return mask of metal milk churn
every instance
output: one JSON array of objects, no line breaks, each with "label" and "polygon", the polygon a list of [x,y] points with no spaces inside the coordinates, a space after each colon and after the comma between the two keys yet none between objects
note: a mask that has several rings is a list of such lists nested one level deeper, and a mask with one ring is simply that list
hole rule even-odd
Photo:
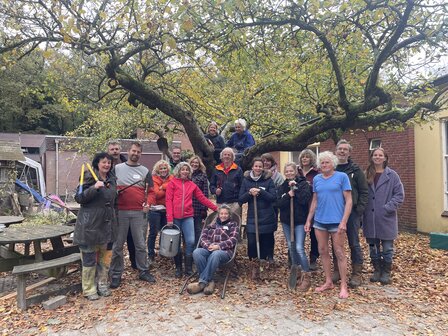
[{"label": "metal milk churn", "polygon": [[160,232],[159,250],[159,254],[166,257],[173,257],[177,255],[180,247],[181,232],[178,226],[174,225],[172,227],[166,226],[163,227]]}]

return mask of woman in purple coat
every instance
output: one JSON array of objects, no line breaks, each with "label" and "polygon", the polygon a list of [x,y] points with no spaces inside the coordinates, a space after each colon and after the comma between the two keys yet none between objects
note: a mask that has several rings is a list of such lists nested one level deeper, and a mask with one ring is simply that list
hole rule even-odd
[{"label": "woman in purple coat", "polygon": [[394,250],[393,246],[398,234],[397,208],[404,202],[404,192],[402,183],[397,173],[388,167],[388,157],[383,148],[377,148],[371,153],[366,175],[369,187],[369,194],[368,203],[364,212],[363,227],[364,235],[369,245],[371,262],[374,269],[373,275],[370,279],[371,282],[381,282],[381,284],[389,284]]}]

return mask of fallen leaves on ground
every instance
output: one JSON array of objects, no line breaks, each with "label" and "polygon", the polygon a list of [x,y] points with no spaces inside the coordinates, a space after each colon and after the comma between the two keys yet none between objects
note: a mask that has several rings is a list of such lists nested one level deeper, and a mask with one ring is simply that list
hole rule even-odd
[{"label": "fallen leaves on ground", "polygon": [[[176,306],[172,306],[169,299],[177,296],[185,304],[195,301],[212,301],[227,311],[236,305],[242,305],[250,309],[287,304],[304,319],[319,322],[331,314],[344,314],[352,319],[362,315],[375,313],[393,317],[398,321],[406,324],[416,333],[439,334],[446,333],[446,313],[448,309],[448,296],[442,294],[447,288],[447,274],[448,256],[447,251],[429,249],[429,237],[419,234],[401,233],[396,242],[396,250],[392,275],[393,284],[386,286],[369,283],[369,279],[372,269],[368,262],[368,250],[363,240],[363,249],[365,258],[364,273],[364,283],[360,288],[351,290],[349,299],[341,300],[337,298],[338,288],[321,293],[315,293],[314,288],[324,280],[321,264],[312,277],[312,288],[306,293],[288,291],[286,282],[288,277],[286,246],[283,235],[279,230],[276,234],[275,262],[264,266],[261,281],[255,282],[250,279],[249,264],[244,243],[239,245],[237,261],[238,277],[230,279],[225,300],[221,300],[222,279],[218,280],[216,293],[209,297],[200,295],[192,296],[185,293],[179,297],[179,291],[185,279],[174,279],[174,269],[171,260],[159,256],[156,260],[157,268],[151,269],[157,280],[157,284],[147,284],[138,280],[138,273],[127,266],[122,281],[122,286],[114,291],[112,296],[90,303],[78,293],[68,295],[66,304],[54,310],[44,310],[41,305],[35,305],[22,312],[16,308],[15,299],[3,301],[0,310],[0,333],[4,335],[25,333],[38,335],[47,332],[50,327],[52,331],[86,329],[101,321],[119,321],[125,313],[133,308],[144,309],[144,314],[164,310],[167,318],[159,317],[159,321],[165,321],[179,313]],[[63,279],[64,283],[75,283],[80,281],[79,271]],[[199,311],[193,318],[203,319]]]}]

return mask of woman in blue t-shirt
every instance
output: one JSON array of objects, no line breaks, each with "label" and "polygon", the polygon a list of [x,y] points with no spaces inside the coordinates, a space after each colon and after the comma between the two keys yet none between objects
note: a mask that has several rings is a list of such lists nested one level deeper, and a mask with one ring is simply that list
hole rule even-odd
[{"label": "woman in blue t-shirt", "polygon": [[[330,289],[334,287],[331,277],[331,265],[328,241],[331,236],[341,278],[341,285],[339,297],[343,299],[348,297],[347,278],[347,259],[344,245],[345,241],[347,221],[351,211],[352,205],[351,186],[348,176],[344,173],[334,171],[338,163],[338,158],[332,153],[328,151],[319,154],[318,161],[318,168],[320,168],[321,174],[316,175],[313,180],[313,197],[304,230],[308,233],[313,225],[318,242],[319,252],[321,256],[326,279],[324,284],[314,290],[320,292]],[[312,226],[311,222],[314,216],[314,222]]]}]

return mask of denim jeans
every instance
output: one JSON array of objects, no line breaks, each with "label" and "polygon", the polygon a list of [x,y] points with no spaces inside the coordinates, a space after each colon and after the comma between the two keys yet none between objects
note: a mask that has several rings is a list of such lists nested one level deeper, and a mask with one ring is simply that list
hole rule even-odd
[{"label": "denim jeans", "polygon": [[[381,260],[381,258],[388,263],[392,263],[394,253],[394,249],[393,245],[395,240],[384,240],[376,238],[367,238],[366,240],[369,245],[370,255],[372,262]],[[382,246],[382,251],[381,249]]]},{"label": "denim jeans", "polygon": [[[304,243],[305,245],[305,236],[304,225],[298,225],[294,227],[295,242],[296,250],[297,254],[294,256],[291,255],[291,259],[297,262],[301,267],[304,272],[309,272],[309,262],[305,252]],[[291,242],[290,225],[288,224],[282,223],[283,229],[284,234],[287,241],[289,251],[291,252]]]},{"label": "denim jeans", "polygon": [[209,251],[203,248],[196,248],[193,253],[193,258],[197,268],[199,275],[199,282],[208,283],[213,280],[213,276],[219,266],[224,264],[230,260],[229,254],[225,251],[221,250],[213,251]]},{"label": "denim jeans", "polygon": [[179,219],[175,219],[174,218],[173,223],[178,226],[182,233],[185,244],[185,254],[188,255],[192,255],[193,251],[195,247],[194,245],[195,239],[194,225],[194,221],[193,217],[188,217],[186,218]]},{"label": "denim jeans", "polygon": [[350,249],[351,253],[351,263],[354,264],[359,264],[357,265],[363,264],[363,255],[360,243],[359,237],[360,221],[357,214],[352,211],[349,217],[347,224],[347,236]]},{"label": "denim jeans", "polygon": [[158,234],[162,227],[166,225],[167,221],[165,212],[154,211],[150,211],[149,216],[149,223],[150,229],[147,242],[148,250],[148,256],[150,257],[154,257],[155,255],[155,243],[157,238],[157,234]]}]

